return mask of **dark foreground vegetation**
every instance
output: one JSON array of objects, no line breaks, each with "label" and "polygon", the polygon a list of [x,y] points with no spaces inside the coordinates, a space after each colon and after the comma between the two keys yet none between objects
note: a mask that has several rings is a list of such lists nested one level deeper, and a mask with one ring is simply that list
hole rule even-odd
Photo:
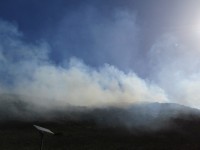
[{"label": "dark foreground vegetation", "polygon": [[92,121],[68,121],[60,123],[50,122],[13,122],[1,123],[0,130],[0,150],[39,150],[40,138],[39,134],[33,126],[33,124],[41,125],[50,129],[58,134],[56,136],[46,135],[44,142],[44,150],[132,150],[195,150],[200,149],[200,120],[196,119],[186,120],[178,118],[173,120],[174,126],[170,128],[157,131],[147,131],[132,129],[128,129],[121,127],[103,127],[98,125]]},{"label": "dark foreground vegetation", "polygon": [[174,104],[167,104],[151,103],[131,106],[126,108],[96,108],[92,109],[82,108],[67,108],[51,110],[41,108],[17,99],[17,96],[6,96],[0,97],[0,150],[39,150],[40,146],[40,135],[33,126],[34,124],[48,128],[57,133],[55,136],[49,135],[45,135],[44,142],[44,146],[43,150],[200,150],[200,112],[198,109],[194,109],[180,105]]}]

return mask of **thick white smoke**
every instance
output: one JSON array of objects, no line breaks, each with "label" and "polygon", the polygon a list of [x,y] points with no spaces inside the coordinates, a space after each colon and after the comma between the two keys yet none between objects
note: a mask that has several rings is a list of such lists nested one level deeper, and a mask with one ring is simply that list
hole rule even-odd
[{"label": "thick white smoke", "polygon": [[129,104],[132,103],[150,101],[155,101],[166,102],[167,99],[164,92],[160,88],[153,84],[148,83],[143,80],[133,73],[126,74],[114,67],[109,65],[106,65],[98,69],[90,68],[78,60],[76,59],[71,59],[68,68],[58,67],[50,65],[38,66],[38,68],[33,74],[33,80],[24,80],[17,85],[15,91],[23,95],[32,96],[32,99],[36,99],[39,103],[62,106],[64,105],[83,106],[93,106]]},{"label": "thick white smoke", "polygon": [[0,44],[1,86],[1,93],[12,93],[20,95],[25,101],[30,101],[35,104],[49,107],[74,106],[100,106],[125,105],[140,102],[155,102],[153,101],[165,102],[168,100],[164,91],[155,84],[143,79],[139,77],[133,72],[125,73],[113,66],[108,64],[103,65],[102,67],[96,68],[89,67],[80,60],[76,58],[72,58],[67,62],[63,63],[64,65],[60,66],[53,64],[48,57],[48,53],[50,49],[49,45],[42,42],[31,44],[23,41],[23,35],[17,30],[16,26],[3,21],[1,21],[0,24]]},{"label": "thick white smoke", "polygon": [[[142,102],[173,102],[199,108],[200,106],[199,96],[200,84],[200,60],[199,62],[200,52],[198,46],[192,49],[187,43],[182,44],[176,36],[166,35],[156,41],[148,53],[149,59],[146,60],[150,67],[149,75],[146,79],[140,78],[134,71],[125,72],[110,64],[105,64],[97,68],[92,68],[79,59],[75,58],[71,58],[64,61],[62,65],[56,65],[50,60],[49,55],[51,48],[48,44],[43,41],[39,41],[32,43],[25,42],[23,34],[19,32],[16,26],[10,23],[4,21],[0,21],[0,93],[11,93],[19,95],[26,101],[29,101],[38,105],[45,106],[50,108],[54,107],[69,106],[87,106],[92,107],[103,106],[124,105]],[[125,19],[123,18],[121,23],[117,19],[116,29],[126,27],[126,21],[128,25],[134,25],[132,18],[130,22],[127,20],[131,19],[125,15]],[[114,39],[112,44],[119,42],[125,36],[121,29],[120,34],[122,37]],[[119,48],[123,50],[123,46],[135,39],[135,35],[128,41],[123,41]],[[117,32],[114,28],[112,33],[109,31],[108,39]],[[101,32],[95,33],[99,36]],[[99,42],[100,45],[104,40]],[[133,46],[131,43],[128,47]],[[111,53],[114,53],[113,48]],[[109,27],[105,29],[110,29],[110,25]],[[108,50],[109,46],[105,48]]]}]

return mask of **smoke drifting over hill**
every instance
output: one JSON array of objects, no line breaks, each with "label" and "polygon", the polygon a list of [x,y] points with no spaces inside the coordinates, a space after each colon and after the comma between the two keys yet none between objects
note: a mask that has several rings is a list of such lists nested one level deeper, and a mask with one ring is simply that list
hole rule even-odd
[{"label": "smoke drifting over hill", "polygon": [[23,42],[23,36],[14,25],[3,21],[1,21],[0,31],[1,35],[1,49],[0,53],[1,69],[1,93],[10,93],[20,95],[22,95],[22,99],[26,101],[30,101],[33,103],[51,108],[52,107],[72,105],[73,106],[96,106],[119,105],[128,104],[138,102],[152,101],[167,102],[167,97],[164,91],[155,84],[152,83],[139,77],[133,72],[126,73],[109,64],[105,64],[104,66],[97,68],[89,67],[80,60],[76,58],[72,58],[68,61],[67,59],[61,66],[54,65],[48,57],[48,53],[50,49],[47,44],[43,42],[39,42],[35,44]]},{"label": "smoke drifting over hill", "polygon": [[[64,59],[60,65],[56,64],[49,58],[49,54],[52,50],[50,46],[44,41],[38,41],[34,43],[26,42],[26,41],[23,35],[18,29],[16,25],[1,20],[0,25],[0,71],[1,75],[0,82],[1,84],[0,89],[1,93],[9,93],[21,95],[25,101],[30,101],[34,103],[48,107],[66,106],[70,105],[75,106],[101,106],[124,105],[139,102],[173,102],[199,108],[198,96],[199,82],[198,73],[199,57],[199,51],[187,51],[187,48],[174,37],[170,35],[166,35],[155,43],[149,52],[147,64],[144,68],[150,68],[148,77],[144,78],[139,77],[136,72],[130,70],[125,72],[110,64],[105,64],[99,67],[91,67],[87,65],[81,60],[77,58]],[[116,24],[120,23],[121,18],[119,18]],[[124,24],[124,19],[122,16],[122,21]],[[112,32],[117,32],[113,28]]]},{"label": "smoke drifting over hill", "polygon": [[[198,51],[187,51],[185,46],[177,43],[180,43],[174,36],[166,35],[156,42],[148,53],[147,65],[141,69],[150,68],[148,76],[144,78],[140,77],[136,72],[130,70],[128,71],[121,70],[117,67],[107,63],[102,66],[94,67],[85,64],[81,59],[73,57],[69,59],[63,59],[61,64],[56,64],[50,59],[49,54],[53,49],[46,41],[36,41],[35,43],[27,42],[23,35],[14,24],[0,20],[0,92],[1,96],[0,101],[2,104],[2,118],[13,118],[24,119],[26,118],[38,120],[42,115],[48,113],[53,119],[55,114],[59,114],[60,112],[53,114],[51,112],[66,110],[76,107],[94,108],[95,115],[91,117],[92,111],[83,111],[89,114],[81,117],[90,117],[98,122],[107,120],[110,124],[108,117],[104,117],[109,115],[111,120],[119,120],[114,124],[119,124],[123,122],[127,126],[148,126],[152,127],[156,123],[156,128],[166,123],[165,121],[177,115],[179,113],[170,113],[171,104],[168,110],[169,114],[160,115],[162,107],[159,105],[152,105],[151,110],[147,107],[134,107],[130,109],[127,107],[137,103],[150,102],[157,102],[164,103],[168,102],[177,103],[199,108],[198,95],[199,84],[198,70],[199,60],[197,59],[200,54]],[[108,41],[116,33],[119,27],[126,27],[126,23],[132,22],[134,25],[134,20],[129,20],[129,17],[124,19],[123,17],[118,19],[115,26],[107,37]],[[116,42],[116,48],[123,48],[123,44],[118,47],[118,39],[116,38],[111,42],[113,46]],[[102,108],[106,109],[99,111],[95,108]],[[103,113],[108,107],[109,113]],[[111,46],[107,45],[105,48],[101,47],[102,49],[106,49]],[[102,40],[96,45],[104,43]],[[6,112],[4,106],[9,108]],[[126,108],[123,110],[115,108],[117,108]],[[80,113],[77,118],[81,118]],[[153,119],[151,122],[148,117]],[[127,35],[120,34],[124,37]],[[123,42],[131,42],[126,40]],[[99,113],[101,117],[98,119]],[[21,115],[25,112],[26,115]],[[126,116],[124,119],[122,116]],[[118,111],[121,113],[116,113]]]}]

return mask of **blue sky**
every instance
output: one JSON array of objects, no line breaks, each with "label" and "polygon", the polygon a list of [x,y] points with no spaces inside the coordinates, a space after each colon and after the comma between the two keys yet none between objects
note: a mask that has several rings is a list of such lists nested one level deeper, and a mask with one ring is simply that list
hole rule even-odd
[{"label": "blue sky", "polygon": [[[26,40],[32,42],[43,40],[47,41],[53,48],[51,54],[52,60],[58,63],[67,57],[75,56],[82,59],[91,65],[101,65],[107,62],[118,66],[122,68],[133,68],[137,69],[137,67],[132,64],[136,63],[133,61],[122,63],[126,60],[121,57],[117,57],[112,60],[108,52],[109,50],[105,48],[100,50],[96,49],[101,44],[101,38],[103,39],[106,37],[96,37],[93,32],[98,28],[99,32],[107,32],[102,30],[105,28],[114,28],[124,20],[119,18],[116,21],[118,13],[127,13],[131,19],[132,16],[135,20],[133,22],[134,26],[129,29],[130,34],[127,37],[137,33],[136,37],[130,37],[126,40],[132,40],[134,43],[126,52],[133,57],[137,54],[141,57],[145,56],[157,38],[168,32],[174,32],[172,28],[178,28],[183,25],[187,25],[199,11],[195,6],[199,3],[194,1],[189,2],[176,0],[174,1],[152,0],[151,1],[145,0],[140,1],[138,0],[126,0],[122,1],[116,0],[103,1],[99,0],[94,1],[90,0],[80,1],[82,0],[57,0],[59,1],[47,0],[27,0],[29,1],[21,0],[16,1],[10,0],[1,0],[0,5],[0,15],[1,19],[11,22],[17,25],[19,30],[23,33]],[[122,33],[127,27],[124,21],[124,29],[122,26],[121,31]],[[101,53],[102,60],[97,56]],[[122,35],[114,35],[118,37]],[[120,63],[116,62],[122,60]]]},{"label": "blue sky", "polygon": [[[200,78],[198,77],[200,73],[199,49],[200,31],[200,15],[199,2],[194,0],[171,0],[167,1],[161,0],[83,0],[5,0],[0,0],[0,54],[1,92],[11,92],[23,95],[27,95],[26,93],[39,93],[39,99],[48,99],[46,102],[58,100],[55,104],[67,103],[74,105],[92,105],[110,103],[114,104],[124,102],[149,101],[170,102],[174,102],[196,107],[200,105],[198,93],[200,86]],[[83,92],[77,94],[76,89]],[[94,94],[89,94],[92,89]],[[35,94],[29,96],[33,98]],[[83,97],[84,101],[79,99]]]},{"label": "blue sky", "polygon": [[[51,57],[54,62],[59,63],[67,57],[75,56],[82,59],[91,65],[101,65],[105,63],[110,63],[126,69],[138,68],[132,64],[137,63],[130,60],[128,62],[122,57],[114,56],[110,57],[114,51],[104,47],[100,51],[98,48],[103,44],[105,36],[94,35],[93,30],[99,30],[100,33],[105,32],[106,28],[113,28],[117,30],[117,25],[123,24],[120,31],[127,30],[124,28],[129,28],[129,35],[119,35],[113,32],[113,36],[127,36],[127,40],[135,44],[129,46],[131,47],[119,51],[125,51],[125,56],[130,55],[134,58],[136,52],[141,57],[145,57],[146,53],[158,37],[168,30],[169,26],[177,25],[177,18],[187,15],[190,10],[184,9],[185,2],[172,1],[168,2],[157,0],[147,1],[149,0],[126,0],[122,1],[114,0],[105,1],[97,0],[94,1],[88,0],[83,1],[79,0],[71,1],[73,0],[57,0],[59,1],[47,0],[31,0],[27,1],[23,0],[14,1],[10,0],[2,0],[0,3],[0,14],[1,19],[11,22],[17,25],[19,30],[24,34],[24,37],[27,41],[32,42],[43,40],[47,41],[52,46]],[[128,22],[125,22],[125,17],[117,18],[120,13],[126,14],[129,20],[134,19],[132,22],[133,26],[128,26]],[[183,9],[177,9],[182,5]],[[112,42],[111,38],[108,42]],[[112,51],[110,55],[108,51]],[[102,56],[98,56],[100,52]],[[179,20],[178,23],[183,21]],[[123,44],[129,44],[128,42]]]}]

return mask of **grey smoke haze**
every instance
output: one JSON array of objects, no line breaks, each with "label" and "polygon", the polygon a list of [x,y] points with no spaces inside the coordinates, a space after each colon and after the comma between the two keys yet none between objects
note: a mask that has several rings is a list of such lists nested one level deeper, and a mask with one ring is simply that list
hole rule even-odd
[{"label": "grey smoke haze", "polygon": [[[75,106],[94,106],[117,105],[125,105],[130,103],[143,102],[173,102],[199,108],[198,96],[199,82],[199,61],[198,59],[200,54],[197,46],[191,49],[190,45],[184,45],[181,39],[172,34],[165,34],[159,38],[152,46],[147,54],[145,61],[140,66],[141,58],[138,54],[138,46],[139,28],[136,23],[136,14],[125,11],[122,11],[115,14],[112,21],[108,21],[104,24],[94,24],[88,27],[93,38],[92,47],[98,55],[90,53],[87,57],[96,57],[102,61],[106,57],[110,58],[118,67],[115,66],[108,62],[101,66],[97,67],[89,66],[80,59],[73,57],[64,59],[60,65],[55,64],[49,57],[49,53],[52,51],[52,47],[46,42],[41,40],[34,43],[26,42],[22,33],[18,29],[16,25],[5,21],[0,21],[0,56],[1,88],[1,93],[12,93],[24,96],[26,101],[30,101],[40,105],[49,107],[70,105]],[[146,71],[147,67],[149,72],[145,78],[140,77],[135,71],[142,69]],[[61,23],[60,34],[65,26],[71,23],[70,17]],[[128,71],[122,70],[123,66],[127,66]],[[54,36],[59,40],[64,40],[61,34],[61,38]],[[131,70],[131,63],[136,66]]]},{"label": "grey smoke haze", "polygon": [[41,42],[35,44],[23,42],[22,35],[15,26],[7,22],[1,21],[1,29],[0,27],[1,36],[1,93],[12,93],[22,95],[22,97],[26,97],[25,101],[30,101],[39,105],[50,107],[70,105],[75,106],[99,106],[127,104],[131,103],[147,101],[153,101],[166,102],[167,98],[163,90],[156,85],[139,77],[133,72],[125,73],[113,66],[108,64],[98,68],[89,67],[80,60],[76,58],[72,58],[64,62],[62,66],[57,66],[48,59],[48,52],[51,50],[47,43]]},{"label": "grey smoke haze", "polygon": [[199,88],[199,67],[200,63],[199,58],[200,55],[199,46],[193,47],[187,43],[188,44],[183,44],[178,38],[173,35],[168,34],[161,37],[152,47],[149,53],[150,63],[152,67],[152,72],[153,80],[167,93],[168,99],[172,102],[179,103],[190,106],[194,107],[199,108],[199,96],[198,92]]},{"label": "grey smoke haze", "polygon": [[[80,35],[75,35],[74,29],[69,31],[65,31],[65,27],[68,30],[79,21],[73,18],[82,16],[82,14],[72,14],[71,21],[69,16],[63,19],[59,26],[53,39],[54,44],[60,44],[61,51],[65,48],[73,49],[72,44],[69,44],[70,40],[66,40],[65,33],[70,34],[76,51],[78,48],[83,58],[74,57],[63,53],[63,58],[58,65],[50,56],[57,50],[48,40],[38,40],[34,42],[27,41],[26,38],[18,28],[16,24],[1,20],[0,23],[0,94],[8,94],[16,96],[16,102],[13,106],[5,102],[5,99],[12,101],[13,96],[0,99],[3,108],[0,110],[5,110],[4,106],[11,110],[14,115],[22,117],[33,118],[32,113],[39,116],[39,113],[45,114],[47,112],[50,119],[53,115],[51,111],[68,109],[80,106],[84,106],[88,108],[108,108],[109,117],[101,111],[96,113],[93,117],[100,123],[105,120],[111,125],[113,120],[120,124],[122,123],[129,127],[133,125],[140,126],[149,126],[154,128],[161,127],[166,124],[166,120],[173,116],[177,115],[177,112],[167,114],[166,111],[175,109],[168,109],[163,112],[160,105],[129,107],[135,104],[146,102],[154,102],[167,103],[165,102],[177,103],[198,108],[200,107],[198,92],[200,88],[199,67],[200,63],[199,59],[200,53],[198,43],[194,47],[194,42],[184,42],[184,39],[173,33],[166,33],[158,37],[148,51],[142,55],[140,48],[140,37],[141,29],[137,23],[137,14],[127,11],[119,11],[111,15],[113,20],[108,20],[102,24],[98,22],[89,24],[94,18],[93,13],[89,13],[88,18],[85,22],[88,27],[85,32],[80,29]],[[73,36],[80,36],[85,39],[85,34],[91,37],[90,51],[85,50],[84,42],[74,41]],[[90,57],[95,58],[99,65],[88,65]],[[111,108],[115,106],[127,109],[124,111]],[[29,112],[24,116],[20,114],[24,111]],[[145,72],[146,76],[141,76],[141,72]],[[16,106],[22,109],[22,111],[16,110]],[[174,108],[171,104],[168,108]],[[88,57],[86,61],[84,57]]]}]

